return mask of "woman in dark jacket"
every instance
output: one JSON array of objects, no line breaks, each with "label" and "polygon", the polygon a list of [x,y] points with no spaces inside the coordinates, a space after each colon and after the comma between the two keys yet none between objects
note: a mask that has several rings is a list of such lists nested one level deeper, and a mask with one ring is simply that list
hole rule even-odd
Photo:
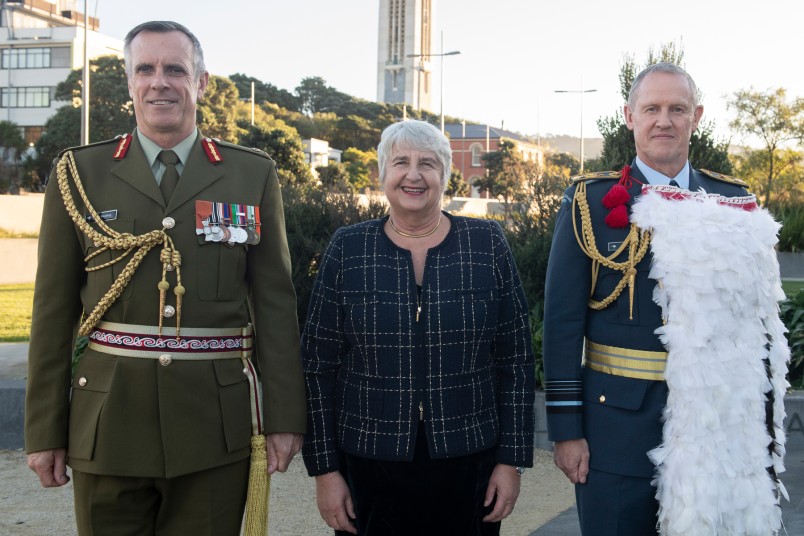
[{"label": "woman in dark jacket", "polygon": [[499,534],[501,520],[513,511],[524,467],[532,466],[534,417],[534,367],[526,301],[511,253],[500,226],[492,221],[453,216],[441,211],[441,199],[452,167],[449,141],[432,125],[417,120],[393,124],[384,131],[378,149],[380,180],[391,209],[386,217],[338,229],[323,256],[311,299],[302,347],[308,397],[308,429],[303,454],[308,473],[316,478],[318,507],[325,522],[338,531],[368,535],[474,535]]}]

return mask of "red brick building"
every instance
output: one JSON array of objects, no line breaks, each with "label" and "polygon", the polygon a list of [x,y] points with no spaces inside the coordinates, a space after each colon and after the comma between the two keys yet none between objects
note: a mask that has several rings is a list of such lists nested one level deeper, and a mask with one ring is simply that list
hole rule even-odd
[{"label": "red brick building", "polygon": [[486,169],[481,156],[488,152],[497,151],[501,141],[505,139],[513,142],[526,160],[540,160],[542,156],[542,147],[519,134],[502,129],[485,125],[457,123],[445,125],[445,132],[450,141],[452,150],[453,166],[460,170],[466,182],[472,186],[471,197],[480,197],[480,192],[473,185],[475,180],[486,174]]}]

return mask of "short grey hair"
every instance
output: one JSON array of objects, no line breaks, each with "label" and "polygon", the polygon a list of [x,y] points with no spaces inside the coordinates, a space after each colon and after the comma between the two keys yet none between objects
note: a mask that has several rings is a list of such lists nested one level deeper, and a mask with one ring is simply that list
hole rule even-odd
[{"label": "short grey hair", "polygon": [[389,125],[382,133],[381,140],[377,149],[380,186],[384,184],[386,165],[395,147],[402,147],[419,151],[433,152],[442,168],[442,178],[441,183],[442,189],[446,188],[451,173],[452,161],[452,154],[450,142],[440,130],[428,122],[417,120],[406,120]]},{"label": "short grey hair", "polygon": [[650,74],[658,72],[680,75],[684,76],[688,83],[693,97],[693,108],[696,108],[700,103],[700,95],[696,84],[690,75],[684,69],[677,65],[669,62],[658,62],[647,67],[640,72],[636,77],[633,82],[629,92],[627,103],[629,107],[633,108],[635,101],[637,92],[643,80]]},{"label": "short grey hair", "polygon": [[202,48],[199,40],[189,29],[178,23],[171,21],[149,21],[141,24],[129,31],[124,40],[124,55],[126,72],[127,76],[131,77],[131,44],[134,39],[139,33],[144,32],[166,33],[173,32],[181,32],[189,38],[192,44],[193,49],[194,77],[199,80],[206,70]]}]

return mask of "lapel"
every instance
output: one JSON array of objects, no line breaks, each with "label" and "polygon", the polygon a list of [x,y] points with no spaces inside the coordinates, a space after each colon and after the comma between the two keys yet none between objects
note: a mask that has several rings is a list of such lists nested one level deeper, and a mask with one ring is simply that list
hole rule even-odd
[{"label": "lapel", "polygon": [[707,191],[705,182],[701,174],[690,165],[689,182],[689,191],[694,192],[701,190]]},{"label": "lapel", "polygon": [[111,172],[134,188],[152,199],[164,208],[165,204],[162,194],[151,171],[150,166],[146,159],[144,152],[138,140],[138,136],[134,135],[130,146],[126,156],[112,167]]},{"label": "lapel", "polygon": [[627,203],[629,207],[634,203],[635,199],[641,195],[642,188],[644,184],[648,184],[648,182],[644,175],[638,167],[635,160],[631,164],[631,170],[630,175],[634,180],[628,191],[631,197]]},{"label": "lapel", "polygon": [[225,175],[222,164],[214,164],[210,162],[201,145],[203,136],[200,132],[185,164],[179,181],[167,207],[165,212],[170,212],[190,200],[194,200],[197,194]]}]

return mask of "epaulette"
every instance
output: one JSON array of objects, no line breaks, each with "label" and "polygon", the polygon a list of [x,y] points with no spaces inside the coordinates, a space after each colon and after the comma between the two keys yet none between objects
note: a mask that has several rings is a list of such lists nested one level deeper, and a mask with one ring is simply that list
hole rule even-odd
[{"label": "epaulette", "polygon": [[63,154],[69,151],[73,151],[82,150],[88,148],[110,144],[119,142],[121,136],[117,136],[117,137],[110,139],[99,141],[84,145],[75,146],[64,149],[59,152],[56,158],[60,158]]},{"label": "epaulette", "polygon": [[601,172],[594,172],[576,176],[571,179],[574,184],[578,182],[591,180],[608,179],[620,179],[622,175],[620,171],[603,171]]},{"label": "epaulette", "polygon": [[699,171],[714,179],[724,182],[744,187],[748,187],[748,184],[744,181],[738,178],[718,173],[704,169],[700,169]]},{"label": "epaulette", "polygon": [[212,138],[215,142],[215,143],[222,147],[240,150],[248,153],[258,155],[273,161],[273,159],[265,152],[257,148],[252,148],[246,147],[239,145],[223,140],[216,138]]}]

